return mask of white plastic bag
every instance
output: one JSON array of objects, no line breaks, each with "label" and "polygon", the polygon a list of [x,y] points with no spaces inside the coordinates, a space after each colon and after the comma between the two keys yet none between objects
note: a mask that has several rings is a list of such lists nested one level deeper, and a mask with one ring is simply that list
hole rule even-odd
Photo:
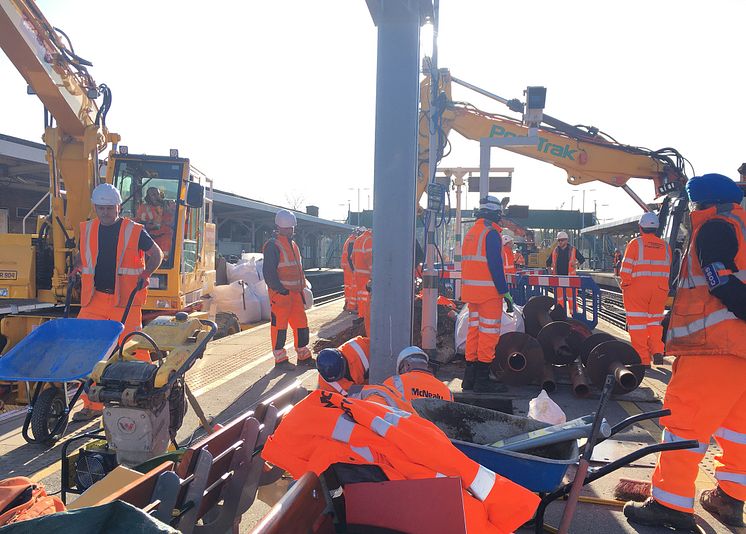
[{"label": "white plastic bag", "polygon": [[228,283],[230,284],[237,281],[243,281],[252,286],[260,280],[256,268],[254,257],[247,260],[243,260],[235,265],[228,263],[226,266],[226,271]]},{"label": "white plastic bag", "polygon": [[252,289],[260,304],[261,314],[261,320],[271,320],[271,311],[267,284],[262,280],[253,285]]},{"label": "white plastic bag", "polygon": [[566,415],[562,409],[550,398],[545,390],[542,390],[540,394],[529,402],[528,417],[538,421],[542,421],[551,425],[562,424],[566,422]]},{"label": "white plastic bag", "polygon": [[465,346],[468,329],[468,305],[465,304],[459,312],[456,321],[454,334],[455,338],[454,342],[455,348],[455,352],[458,354],[465,354]]},{"label": "white plastic bag", "polygon": [[312,287],[309,281],[306,279],[306,286],[303,291],[303,295],[304,305],[305,310],[311,309],[313,306],[313,296]]},{"label": "white plastic bag", "polygon": [[514,306],[514,310],[512,314],[507,314],[507,303],[503,300],[503,312],[501,322],[501,334],[505,334],[509,332],[525,332],[524,320],[521,312]]}]

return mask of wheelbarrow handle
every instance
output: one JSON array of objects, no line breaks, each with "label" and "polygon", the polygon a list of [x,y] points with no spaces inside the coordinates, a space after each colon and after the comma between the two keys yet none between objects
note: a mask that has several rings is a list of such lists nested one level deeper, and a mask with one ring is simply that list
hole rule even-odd
[{"label": "wheelbarrow handle", "polygon": [[611,432],[612,437],[615,434],[637,422],[650,419],[655,419],[670,415],[671,413],[670,409],[662,409],[653,411],[645,412],[631,416],[618,423],[612,427]]},{"label": "wheelbarrow handle", "polygon": [[77,282],[80,274],[76,273],[68,277],[68,282],[67,284],[63,318],[69,318],[69,314],[71,305],[72,297],[72,291]]},{"label": "wheelbarrow handle", "polygon": [[144,287],[144,282],[142,279],[138,279],[136,286],[130,294],[122,317],[120,321],[124,325],[131,309],[134,299],[138,291],[142,290]]}]

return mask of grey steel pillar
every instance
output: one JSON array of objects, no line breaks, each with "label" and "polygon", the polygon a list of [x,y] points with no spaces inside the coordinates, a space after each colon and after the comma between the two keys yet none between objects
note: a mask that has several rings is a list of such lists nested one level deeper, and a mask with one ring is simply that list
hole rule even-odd
[{"label": "grey steel pillar", "polygon": [[378,33],[376,100],[376,135],[374,169],[373,252],[371,316],[371,356],[370,383],[379,383],[394,374],[396,358],[400,350],[411,344],[412,330],[416,178],[418,147],[419,56],[419,38],[423,12],[430,3],[419,0],[366,0]]}]

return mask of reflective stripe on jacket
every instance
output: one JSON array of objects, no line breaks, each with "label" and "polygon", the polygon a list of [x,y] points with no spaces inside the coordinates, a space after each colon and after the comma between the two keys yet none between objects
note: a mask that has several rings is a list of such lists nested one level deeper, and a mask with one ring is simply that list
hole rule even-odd
[{"label": "reflective stripe on jacket", "polygon": [[335,382],[327,382],[320,374],[318,380],[318,388],[329,391],[336,391],[346,396],[352,385],[360,385],[367,384],[370,366],[369,362],[370,346],[368,337],[358,336],[343,344],[339,349],[346,361],[351,379],[343,378]]},{"label": "reflective stripe on jacket", "polygon": [[652,234],[644,234],[628,243],[626,248],[620,272],[620,276],[622,285],[627,285],[638,280],[653,280],[659,283],[661,289],[668,289],[668,282],[671,264],[671,254],[670,247],[663,240]]},{"label": "reflective stripe on jacket", "polygon": [[372,268],[372,231],[369,229],[355,239],[353,250],[353,259],[354,271],[356,275],[361,275],[367,278],[371,278]]},{"label": "reflective stripe on jacket", "polygon": [[306,286],[302,263],[301,253],[295,241],[279,234],[267,242],[264,247],[265,248],[272,243],[276,246],[279,252],[279,260],[277,268],[277,272],[279,280],[283,287],[291,292],[301,293]]},{"label": "reflective stripe on jacket", "polygon": [[498,225],[484,219],[479,219],[465,235],[462,247],[462,287],[461,298],[467,302],[484,302],[488,300],[501,298],[495,285],[488,264],[486,246],[487,236],[490,231],[498,231],[498,240],[500,239],[499,234],[502,230]]},{"label": "reflective stripe on jacket", "polygon": [[516,274],[516,262],[514,253],[512,248],[509,244],[503,245],[503,269],[505,274]]},{"label": "reflective stripe on jacket", "polygon": [[[576,248],[573,246],[568,244],[569,249],[570,248],[568,256],[568,275],[577,275],[576,265],[577,261],[576,252]],[[557,245],[552,252],[552,259],[551,264],[552,274],[557,274],[557,263],[558,251],[559,247]]]},{"label": "reflective stripe on jacket", "polygon": [[453,401],[453,397],[452,393],[448,387],[434,376],[428,372],[415,370],[410,372],[391,376],[382,383],[386,386],[398,392],[398,394],[409,402],[416,398],[434,398],[442,400]]},{"label": "reflective stripe on jacket", "polygon": [[[135,290],[139,277],[145,267],[144,254],[139,248],[139,239],[143,226],[127,218],[122,218],[117,244],[116,261],[115,289],[114,293],[117,306],[125,306],[131,293]],[[81,285],[81,306],[87,306],[91,301],[95,290],[94,279],[99,247],[98,238],[100,222],[97,218],[80,223]],[[133,306],[141,306],[145,302],[147,295],[147,287],[137,292],[133,302]]]},{"label": "reflective stripe on jacket", "polygon": [[738,204],[722,204],[703,210],[695,211],[690,214],[692,226],[688,251],[682,259],[678,280],[677,292],[673,304],[666,342],[666,352],[673,355],[701,355],[724,354],[746,357],[746,324],[729,311],[721,301],[710,293],[708,283],[700,264],[696,244],[697,235],[702,226],[710,220],[719,219],[732,224],[736,232],[738,243],[738,251],[735,257],[736,272],[721,268],[716,274],[721,277],[733,275],[746,283],[746,244],[743,239],[746,234],[746,213]]}]

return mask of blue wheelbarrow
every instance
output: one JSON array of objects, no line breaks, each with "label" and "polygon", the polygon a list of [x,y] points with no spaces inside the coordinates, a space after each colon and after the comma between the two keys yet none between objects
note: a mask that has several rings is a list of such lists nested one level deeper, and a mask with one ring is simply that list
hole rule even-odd
[{"label": "blue wheelbarrow", "polygon": [[[0,381],[34,383],[22,429],[22,436],[29,443],[52,444],[63,436],[68,424],[70,411],[86,388],[90,387],[90,382],[87,378],[99,361],[108,358],[114,352],[136,293],[142,287],[140,282],[129,297],[121,322],[110,320],[68,319],[71,291],[76,280],[71,277],[67,293],[64,318],[46,321],[33,330],[15,346],[0,358]],[[70,398],[67,385],[71,382],[80,382]]]}]

